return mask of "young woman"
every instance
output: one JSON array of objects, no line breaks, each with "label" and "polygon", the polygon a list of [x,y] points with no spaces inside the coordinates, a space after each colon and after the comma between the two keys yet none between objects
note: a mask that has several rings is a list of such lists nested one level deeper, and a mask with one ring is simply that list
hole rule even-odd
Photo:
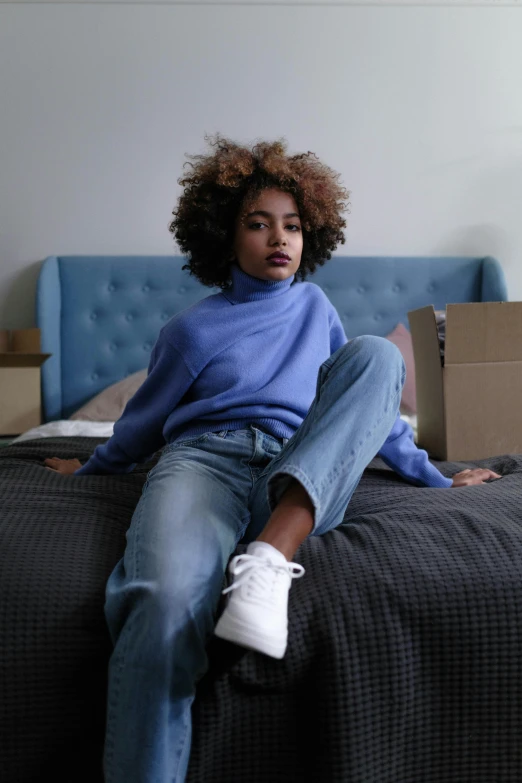
[{"label": "young woman", "polygon": [[[320,535],[338,526],[366,466],[377,453],[404,478],[418,486],[447,487],[479,482],[496,475],[483,469],[445,478],[413,443],[412,431],[398,416],[405,371],[400,351],[386,339],[366,335],[348,341],[337,313],[320,287],[306,280],[343,240],[347,192],[338,182],[339,176],[310,153],[288,156],[284,142],[260,143],[249,149],[217,135],[210,154],[195,156],[191,171],[179,181],[184,188],[170,228],[189,263],[184,267],[203,284],[223,289],[175,315],[162,329],[151,355],[148,376],[115,425],[113,435],[82,467],[77,460],[47,459],[46,465],[65,474],[126,473],[161,449],[159,461],[149,473],[129,528],[125,553],[107,582],[105,613],[114,646],[110,666],[104,769],[107,783],[180,783],[185,779],[191,743],[191,709],[196,683],[207,667],[205,646],[211,633],[279,659],[287,646],[287,601],[292,578],[303,576],[304,568],[291,560],[302,541],[309,535]],[[246,553],[231,559],[229,601],[219,620],[216,614],[226,566],[239,541],[249,542]]]}]

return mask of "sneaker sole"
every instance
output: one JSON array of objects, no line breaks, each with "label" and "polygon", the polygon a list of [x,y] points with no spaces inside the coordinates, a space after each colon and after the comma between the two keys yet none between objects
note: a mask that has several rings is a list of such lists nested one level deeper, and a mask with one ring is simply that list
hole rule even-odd
[{"label": "sneaker sole", "polygon": [[282,641],[274,639],[268,639],[264,636],[257,635],[233,618],[224,614],[219,620],[215,628],[214,632],[218,637],[237,644],[243,647],[264,653],[271,657],[278,659],[282,659],[285,653],[287,644],[286,640]]}]

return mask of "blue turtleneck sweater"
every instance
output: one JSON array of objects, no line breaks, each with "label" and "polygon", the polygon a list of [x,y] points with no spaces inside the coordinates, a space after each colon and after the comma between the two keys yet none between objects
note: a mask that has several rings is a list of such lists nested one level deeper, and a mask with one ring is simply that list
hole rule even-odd
[{"label": "blue turtleneck sweater", "polygon": [[[249,423],[260,425],[276,437],[291,437],[303,421],[314,399],[319,367],[332,354],[348,341],[337,312],[320,286],[310,282],[294,283],[294,275],[282,281],[265,281],[248,275],[237,265],[232,265],[232,286],[218,294],[210,295],[172,317],[162,329],[151,354],[147,378],[126,406],[109,440],[96,448],[88,462],[76,471],[76,475],[107,473],[128,473],[139,463],[149,459],[166,444],[181,438],[187,439],[208,431],[245,428]],[[444,477],[430,462],[426,451],[416,448],[411,427],[398,416],[390,434],[379,453],[384,462],[411,483],[420,486],[449,487],[453,480]]]}]

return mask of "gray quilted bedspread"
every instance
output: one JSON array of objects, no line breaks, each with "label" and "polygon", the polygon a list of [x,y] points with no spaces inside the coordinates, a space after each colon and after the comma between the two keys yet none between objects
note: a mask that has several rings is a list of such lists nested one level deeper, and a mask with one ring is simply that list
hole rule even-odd
[{"label": "gray quilted bedspread", "polygon": [[[193,753],[186,783],[521,783],[522,771],[522,455],[509,455],[473,463],[434,463],[448,476],[465,467],[486,466],[503,475],[502,479],[471,488],[421,489],[407,484],[377,459],[369,465],[337,531],[305,541],[294,558],[306,567],[306,576],[292,584],[289,611],[289,646],[284,660],[278,661],[214,638],[209,643],[210,670],[199,684],[194,709]],[[92,476],[69,480],[48,471],[41,465],[45,456],[79,457],[83,462],[102,439],[71,437],[22,442],[0,450],[0,783],[30,783],[49,778],[55,783],[102,783],[101,760],[105,713],[106,673],[110,644],[102,614],[106,579],[125,548],[125,534],[152,461],[126,476]]]}]

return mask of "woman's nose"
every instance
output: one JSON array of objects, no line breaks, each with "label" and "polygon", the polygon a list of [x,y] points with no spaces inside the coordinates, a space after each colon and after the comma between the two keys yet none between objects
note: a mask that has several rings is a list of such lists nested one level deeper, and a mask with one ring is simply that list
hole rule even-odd
[{"label": "woman's nose", "polygon": [[273,234],[271,239],[272,243],[273,244],[285,244],[286,242],[284,232],[282,229],[274,229]]}]

